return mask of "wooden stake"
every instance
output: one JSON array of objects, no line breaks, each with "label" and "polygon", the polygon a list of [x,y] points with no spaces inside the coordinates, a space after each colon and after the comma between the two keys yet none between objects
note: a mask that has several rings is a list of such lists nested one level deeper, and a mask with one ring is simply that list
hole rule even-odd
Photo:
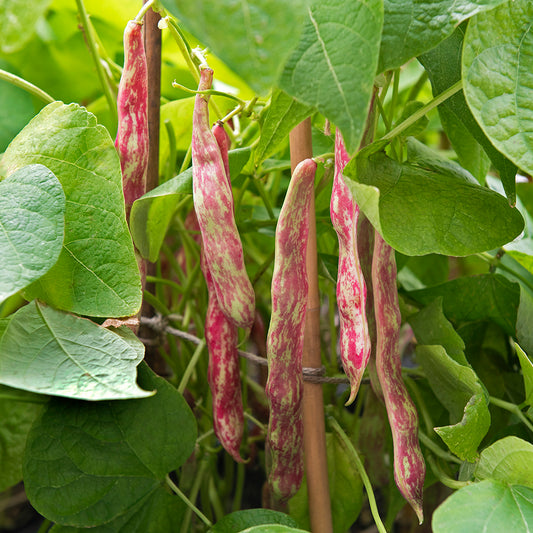
[{"label": "wooden stake", "polygon": [[[146,188],[147,192],[153,189],[159,185],[159,144],[160,110],[161,62],[161,32],[157,25],[161,17],[150,8],[144,16],[144,33],[148,78],[148,118],[149,140],[149,155],[147,171],[147,181]],[[146,346],[145,358],[150,367],[161,375],[166,375],[166,365],[157,351],[157,347]],[[145,316],[154,316],[154,310],[149,304],[143,302],[141,314]],[[151,338],[158,335],[148,328],[143,328],[140,333],[143,338]],[[155,276],[156,264],[147,262],[147,275]],[[145,289],[152,293],[156,291],[153,283],[147,283]]]},{"label": "wooden stake", "polygon": [[[313,533],[333,533],[327,464],[323,395],[321,385],[304,382],[303,411],[304,433],[304,449],[311,528]],[[320,305],[318,285],[316,231],[314,199],[310,211],[309,232],[306,259],[308,282],[308,298],[304,339],[303,367],[322,367],[320,352]],[[290,151],[292,172],[300,161],[312,156],[311,120],[307,118],[290,132]]]}]

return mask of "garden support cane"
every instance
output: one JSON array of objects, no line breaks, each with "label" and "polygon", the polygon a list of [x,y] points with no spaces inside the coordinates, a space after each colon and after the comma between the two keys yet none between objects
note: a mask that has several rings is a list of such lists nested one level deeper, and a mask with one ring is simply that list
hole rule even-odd
[{"label": "garden support cane", "polygon": [[[314,533],[332,533],[332,525],[327,464],[323,397],[321,385],[305,382],[303,400],[304,450],[311,528]],[[316,228],[313,197],[310,212],[308,240],[306,259],[308,282],[308,298],[304,338],[303,366],[321,368],[320,346],[319,301],[317,263]],[[307,119],[291,130],[290,139],[291,170],[293,171],[299,162],[312,156],[311,119]]]}]

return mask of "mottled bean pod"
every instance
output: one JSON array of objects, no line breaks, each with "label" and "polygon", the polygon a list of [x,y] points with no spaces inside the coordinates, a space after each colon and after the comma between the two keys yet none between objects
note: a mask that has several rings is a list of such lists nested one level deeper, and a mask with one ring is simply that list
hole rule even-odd
[{"label": "mottled bean pod", "polygon": [[425,473],[425,462],[419,446],[418,433],[418,415],[414,404],[409,396],[401,375],[401,360],[399,348],[399,340],[401,321],[396,283],[396,267],[394,251],[383,239],[376,230],[372,273],[377,337],[376,360],[376,369],[383,394],[393,438],[394,458],[394,472],[396,484],[402,494],[414,509],[421,524],[423,520],[422,498]]},{"label": "mottled bean pod", "polygon": [[299,489],[303,474],[303,455],[302,450],[303,428],[301,409],[303,386],[302,368],[303,342],[308,286],[305,260],[309,227],[309,208],[314,192],[314,178],[317,164],[311,159],[305,159],[295,169],[279,217],[276,229],[274,270],[271,289],[272,311],[267,340],[268,374],[266,393],[270,407],[270,414],[267,438],[269,451],[270,467],[269,482],[275,497],[282,501],[289,499]]},{"label": "mottled bean pod", "polygon": [[125,58],[123,71],[119,85],[117,102],[118,118],[118,127],[115,146],[119,154],[123,178],[123,188],[125,200],[127,220],[134,201],[146,193],[146,177],[148,161],[149,140],[148,135],[148,114],[147,109],[148,89],[147,66],[143,38],[142,27],[137,21],[128,21],[124,33],[124,48]]},{"label": "mottled bean pod", "polygon": [[[197,94],[195,101],[193,120],[192,151],[193,185],[193,200],[202,236],[206,262],[213,279],[213,283],[221,310],[235,325],[245,328],[251,327],[254,319],[255,298],[254,291],[246,272],[241,240],[234,220],[232,191],[227,179],[223,160],[215,137],[209,126],[208,95]],[[199,91],[211,89],[213,74],[212,69],[204,68],[201,72]]]},{"label": "mottled bean pod", "polygon": [[342,173],[349,159],[340,131],[337,129],[335,139],[335,168],[333,186],[330,205],[330,214],[333,226],[337,234],[339,243],[339,257],[336,293],[340,322],[340,348],[341,360],[345,371],[350,380],[351,390],[347,405],[353,402],[358,392],[362,377],[370,356],[370,340],[366,312],[366,287],[359,259],[357,244],[357,226],[359,215],[359,208],[344,180]]}]

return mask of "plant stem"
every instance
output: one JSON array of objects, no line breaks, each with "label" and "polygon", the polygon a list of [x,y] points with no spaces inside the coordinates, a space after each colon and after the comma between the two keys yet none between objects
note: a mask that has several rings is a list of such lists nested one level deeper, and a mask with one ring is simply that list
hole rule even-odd
[{"label": "plant stem", "polygon": [[431,455],[427,455],[426,458],[433,472],[440,482],[444,485],[452,489],[457,490],[462,488],[471,484],[471,482],[464,482],[456,480],[446,475],[438,465],[434,459]]},{"label": "plant stem", "polygon": [[118,118],[115,98],[112,92],[111,88],[107,82],[104,69],[100,59],[92,26],[90,23],[88,15],[84,5],[83,0],[76,0],[78,10],[88,46],[102,87],[108,104],[113,123],[116,125],[118,121]]},{"label": "plant stem", "polygon": [[168,16],[161,20],[167,23],[167,27],[174,39],[188,67],[191,74],[197,83],[199,82],[200,78],[199,69],[192,59],[190,48],[175,20],[169,16]]},{"label": "plant stem", "polygon": [[194,352],[177,389],[182,395],[194,370],[200,356],[207,343],[204,338],[197,346]]},{"label": "plant stem", "polygon": [[355,466],[362,480],[366,490],[372,515],[378,530],[381,533],[388,533],[380,517],[372,486],[365,470],[362,462],[357,453],[353,445],[346,434],[335,419],[332,416],[328,417],[328,422],[335,435],[337,436],[349,459]]},{"label": "plant stem", "polygon": [[244,413],[244,417],[251,421],[254,424],[259,428],[260,428],[262,432],[266,434],[267,428],[265,425],[252,415],[249,412],[245,411]]},{"label": "plant stem", "polygon": [[213,524],[187,497],[174,483],[170,478],[168,474],[165,478],[168,485],[172,490],[187,506],[190,509],[202,520],[207,527],[212,527]]},{"label": "plant stem", "polygon": [[382,139],[389,141],[391,140],[405,130],[430,111],[461,90],[462,90],[462,80],[461,79],[436,97],[423,107],[418,110],[409,117],[387,133]]},{"label": "plant stem", "polygon": [[0,68],[0,79],[8,82],[26,91],[42,101],[46,104],[52,103],[56,100],[47,93],[38,87],[27,81],[22,78]]},{"label": "plant stem", "polygon": [[496,406],[508,411],[517,416],[533,434],[533,424],[531,424],[527,418],[522,412],[517,405],[494,397],[490,395],[490,402]]},{"label": "plant stem", "polygon": [[49,530],[51,525],[52,525],[51,521],[47,519],[44,519],[44,520],[41,524],[37,532],[38,533],[45,533]]},{"label": "plant stem", "polygon": [[141,23],[147,11],[154,5],[155,1],[156,0],[147,0],[145,4],[144,4],[139,12],[136,16],[134,20],[139,23]]}]

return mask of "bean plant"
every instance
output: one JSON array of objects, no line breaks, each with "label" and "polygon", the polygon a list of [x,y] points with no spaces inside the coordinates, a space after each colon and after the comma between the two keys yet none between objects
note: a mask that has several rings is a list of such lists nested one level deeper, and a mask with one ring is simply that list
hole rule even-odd
[{"label": "bean plant", "polygon": [[[40,533],[286,532],[427,531],[438,533],[529,532],[533,524],[533,3],[528,0],[271,0],[123,1],[11,0],[0,11],[0,530],[14,530],[15,495],[23,490]],[[284,234],[299,233],[301,221],[284,201],[290,187],[302,123],[313,146],[306,165],[317,173],[301,208],[310,237],[280,256]],[[221,215],[204,219],[195,197],[209,142],[225,185],[203,198]],[[343,211],[330,211],[334,178],[344,180],[343,198],[359,210],[341,243]],[[216,271],[216,253],[231,261],[240,245],[238,284],[210,278]],[[147,74],[126,81],[125,56],[139,60],[140,26],[146,39]],[[317,390],[325,408],[300,419],[301,377],[305,390]],[[323,456],[311,459],[301,434],[325,426]],[[238,359],[210,374],[217,338]],[[311,343],[319,351],[321,368],[300,367],[301,330],[305,352]],[[344,275],[350,252],[357,253],[357,289],[352,296]],[[246,292],[246,320],[232,322],[225,313]],[[328,470],[318,503],[313,461]],[[138,177],[134,199],[129,195],[127,156]],[[203,136],[194,125],[195,100],[203,102]],[[316,318],[316,328],[302,327],[304,302]],[[342,168],[335,167],[335,138],[344,140]],[[281,372],[268,376],[274,351],[282,353]],[[135,50],[125,49],[134,39],[122,40],[126,27],[137,34]],[[351,345],[365,353],[348,369]],[[225,131],[225,141],[214,144],[213,124]],[[332,516],[317,526],[317,506]],[[213,73],[213,83],[198,85],[207,68]],[[314,308],[308,287],[317,286],[318,304]],[[353,312],[359,324],[344,336]],[[317,276],[305,268],[306,260],[317,264]],[[212,321],[215,310],[228,335]],[[124,123],[130,103],[135,122]]]}]

